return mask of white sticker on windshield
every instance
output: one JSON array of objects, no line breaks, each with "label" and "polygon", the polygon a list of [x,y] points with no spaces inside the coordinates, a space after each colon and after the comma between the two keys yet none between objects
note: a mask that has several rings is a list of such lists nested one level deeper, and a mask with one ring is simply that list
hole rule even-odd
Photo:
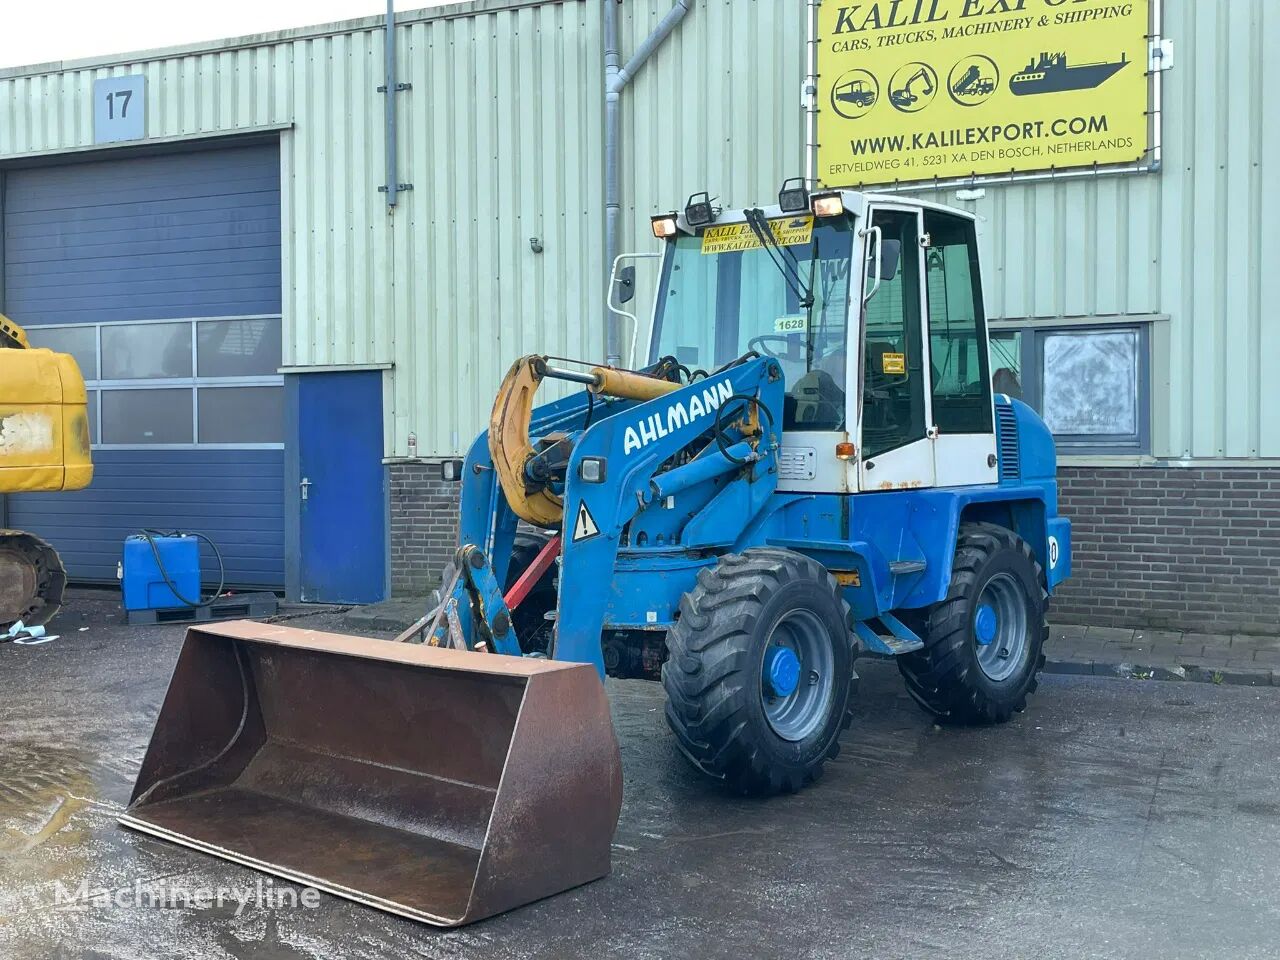
[{"label": "white sticker on windshield", "polygon": [[807,318],[803,315],[789,315],[776,318],[774,326],[774,333],[779,334],[801,333],[806,330]]}]

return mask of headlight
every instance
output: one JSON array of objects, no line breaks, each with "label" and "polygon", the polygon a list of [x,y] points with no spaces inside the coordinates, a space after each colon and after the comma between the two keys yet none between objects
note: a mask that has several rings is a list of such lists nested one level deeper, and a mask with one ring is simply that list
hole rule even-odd
[{"label": "headlight", "polygon": [[651,225],[654,236],[658,239],[667,239],[675,236],[677,229],[677,224],[675,214],[668,214],[652,217],[651,220]]},{"label": "headlight", "polygon": [[817,194],[812,197],[812,210],[816,217],[832,217],[841,215],[845,212],[841,195],[837,193],[830,193],[826,194]]},{"label": "headlight", "polygon": [[604,458],[587,457],[581,461],[579,467],[579,476],[582,481],[588,483],[603,483],[606,477],[606,462]]}]

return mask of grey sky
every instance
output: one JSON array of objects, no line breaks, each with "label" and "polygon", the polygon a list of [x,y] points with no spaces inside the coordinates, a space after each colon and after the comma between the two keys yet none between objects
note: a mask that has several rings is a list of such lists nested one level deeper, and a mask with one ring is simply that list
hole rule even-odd
[{"label": "grey sky", "polygon": [[[0,38],[0,68],[142,50],[361,17],[385,12],[385,0],[172,0],[5,0]],[[411,10],[440,5],[450,0],[395,0],[395,10]]]}]

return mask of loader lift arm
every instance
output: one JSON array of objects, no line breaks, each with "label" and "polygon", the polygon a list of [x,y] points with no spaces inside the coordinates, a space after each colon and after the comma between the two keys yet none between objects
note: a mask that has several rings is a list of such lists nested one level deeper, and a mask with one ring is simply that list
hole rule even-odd
[{"label": "loader lift arm", "polygon": [[[489,432],[478,439],[464,464],[461,543],[437,607],[416,629],[431,644],[519,653],[518,638],[510,637],[510,611],[499,589],[518,517],[537,526],[560,526],[563,542],[573,546],[560,557],[560,595],[575,597],[572,605],[560,605],[551,654],[556,659],[590,663],[605,674],[600,642],[608,594],[598,572],[612,570],[633,520],[669,509],[679,499],[688,533],[716,525],[701,515],[733,509],[733,528],[744,522],[740,510],[761,510],[776,486],[777,437],[773,411],[782,409],[782,377],[778,361],[749,354],[707,378],[686,384],[671,379],[673,365],[661,363],[642,374],[595,366],[585,373],[569,373],[549,365],[544,357],[525,357],[513,365],[497,395]],[[583,382],[592,398],[603,397],[592,423],[583,431],[566,428],[583,414],[584,394],[551,404],[540,421],[531,423],[533,391],[546,376]],[[546,480],[529,476],[547,439],[570,448],[563,469]],[[724,483],[725,475],[740,475],[747,484]],[[450,628],[451,611],[459,622]],[[740,489],[751,495],[742,503]]]},{"label": "loader lift arm", "polygon": [[520,517],[535,526],[547,527],[559,524],[563,516],[563,499],[551,486],[546,456],[571,445],[571,435],[553,431],[540,437],[540,450],[531,439],[530,432],[535,394],[542,381],[549,378],[582,383],[591,394],[640,401],[653,399],[679,389],[679,384],[661,375],[670,372],[670,365],[664,365],[647,376],[609,367],[593,366],[586,373],[553,367],[546,356],[528,356],[516,361],[508,372],[498,390],[490,418],[489,451],[511,509]]}]

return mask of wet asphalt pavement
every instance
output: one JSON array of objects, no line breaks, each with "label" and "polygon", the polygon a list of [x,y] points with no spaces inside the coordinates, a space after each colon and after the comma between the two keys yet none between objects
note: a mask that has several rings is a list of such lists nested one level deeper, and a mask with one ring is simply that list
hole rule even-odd
[{"label": "wet asphalt pavement", "polygon": [[[891,664],[863,662],[856,722],[823,781],[800,796],[759,802],[728,797],[687,769],[666,732],[659,686],[633,681],[609,683],[624,764],[625,798],[610,878],[458,931],[438,931],[321,894],[318,907],[159,906],[130,902],[136,881],[170,891],[225,887],[248,895],[260,881],[279,899],[301,888],[117,827],[181,641],[181,626],[127,628],[109,600],[80,598],[56,624],[61,639],[43,646],[0,645],[0,958],[57,958],[562,958],[1135,957],[1280,958],[1280,689],[1049,676],[1026,713],[1000,729],[939,729],[908,699]],[[294,623],[340,630],[341,617],[329,614]],[[70,907],[59,903],[60,891],[92,898]]]}]

